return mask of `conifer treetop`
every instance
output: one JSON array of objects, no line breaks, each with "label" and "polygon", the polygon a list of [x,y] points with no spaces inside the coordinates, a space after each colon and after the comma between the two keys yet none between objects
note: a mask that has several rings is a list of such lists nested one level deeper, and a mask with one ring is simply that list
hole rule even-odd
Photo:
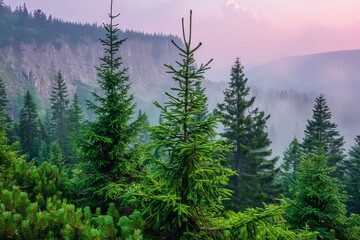
[{"label": "conifer treetop", "polygon": [[[187,38],[185,31],[184,18],[182,18],[182,27],[183,39],[185,47],[180,47],[173,39],[172,41],[173,45],[180,51],[179,55],[182,57],[182,61],[176,61],[176,66],[164,64],[168,69],[167,73],[173,74],[172,78],[177,82],[178,86],[179,87],[171,89],[177,93],[176,97],[174,94],[166,92],[165,94],[169,97],[170,101],[163,106],[156,102],[154,104],[162,110],[163,110],[163,120],[175,117],[177,122],[182,122],[182,140],[187,143],[189,136],[189,132],[197,132],[201,130],[200,123],[193,120],[195,119],[192,117],[200,112],[204,112],[207,104],[207,99],[203,92],[199,90],[203,76],[206,70],[210,69],[211,58],[208,62],[197,67],[194,55],[195,51],[201,47],[202,43],[198,43],[193,49],[192,44],[192,11],[190,11],[189,33]],[[176,108],[182,109],[181,112],[175,113],[172,109]]]},{"label": "conifer treetop", "polygon": [[329,161],[330,166],[336,166],[337,170],[335,171],[334,176],[341,178],[344,173],[343,162],[345,158],[344,149],[344,137],[340,135],[339,131],[337,129],[337,125],[331,121],[331,112],[326,102],[323,93],[320,96],[316,98],[315,103],[313,110],[313,114],[312,118],[307,121],[305,132],[305,136],[303,142],[301,146],[304,153],[317,152],[317,149],[323,149],[325,155],[329,157]]},{"label": "conifer treetop", "polygon": [[201,43],[192,48],[192,14],[190,10],[190,31],[187,37],[185,33],[184,18],[182,22],[184,47],[178,45],[173,41],[174,46],[180,51],[181,60],[177,61],[175,66],[165,65],[178,86],[172,88],[170,92],[165,93],[169,100],[162,105],[155,101],[155,105],[161,110],[161,121],[159,125],[150,128],[151,132],[152,144],[156,150],[155,154],[148,159],[153,163],[142,185],[138,186],[140,190],[132,194],[131,200],[137,204],[142,203],[145,207],[143,213],[145,220],[151,224],[150,228],[156,229],[157,239],[179,239],[183,237],[195,239],[195,235],[202,231],[201,229],[211,225],[209,216],[217,214],[222,207],[222,202],[230,195],[230,191],[225,187],[229,177],[235,173],[227,168],[221,166],[229,147],[222,141],[215,139],[215,130],[217,122],[217,118],[207,112],[207,99],[201,86],[204,72],[209,68],[210,61],[197,67],[195,63],[194,52],[199,49]]},{"label": "conifer treetop", "polygon": [[110,11],[109,15],[110,23],[104,25],[106,32],[105,38],[100,40],[104,49],[104,56],[100,57],[101,64],[97,68],[98,76],[98,80],[102,93],[93,92],[94,102],[88,101],[88,108],[94,112],[96,118],[94,122],[88,122],[83,133],[84,139],[81,144],[82,151],[86,165],[84,171],[88,174],[88,178],[83,180],[81,184],[88,196],[93,196],[91,203],[85,203],[92,207],[104,204],[111,199],[118,198],[126,190],[126,186],[134,181],[139,180],[139,176],[140,150],[136,148],[137,144],[137,138],[142,119],[133,120],[134,110],[137,104],[133,103],[134,96],[128,92],[130,91],[129,76],[126,74],[127,68],[121,68],[122,64],[121,58],[118,54],[121,46],[127,39],[120,39],[118,35],[119,28],[114,24],[114,20],[119,14],[113,15],[113,1],[111,1]]}]

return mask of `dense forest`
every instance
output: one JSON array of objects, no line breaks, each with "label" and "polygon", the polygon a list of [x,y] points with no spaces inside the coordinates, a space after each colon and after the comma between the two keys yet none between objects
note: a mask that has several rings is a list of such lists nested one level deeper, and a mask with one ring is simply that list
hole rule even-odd
[{"label": "dense forest", "polygon": [[[272,156],[267,126],[270,115],[255,106],[256,98],[252,95],[241,62],[236,57],[222,101],[210,112],[202,81],[204,74],[210,67],[212,60],[202,64],[196,63],[195,54],[201,45],[192,43],[192,12],[187,26],[182,18],[183,44],[171,41],[179,53],[179,61],[166,65],[167,71],[172,77],[174,87],[164,93],[165,102],[154,102],[160,113],[158,123],[150,125],[145,111],[137,111],[127,69],[123,65],[119,50],[126,39],[121,37],[119,28],[113,21],[117,16],[110,7],[109,22],[102,28],[96,26],[104,35],[101,40],[104,53],[97,68],[99,91],[94,91],[87,103],[87,110],[93,113],[94,119],[87,119],[77,95],[70,96],[62,73],[58,71],[52,83],[52,92],[49,99],[50,107],[45,114],[40,115],[34,92],[26,91],[17,121],[8,114],[8,102],[5,84],[0,75],[0,239],[235,239],[360,239],[360,134],[347,154],[344,149],[344,139],[331,118],[331,112],[323,94],[316,97],[312,118],[308,119],[303,139],[293,139],[284,153],[283,162],[277,167],[279,158]],[[28,14],[25,6],[14,11],[36,20],[42,12]],[[22,39],[4,35],[0,42]],[[12,11],[1,5],[0,14]],[[36,30],[33,35],[25,33],[28,38],[36,38]],[[48,24],[56,24],[57,20],[47,19]],[[0,23],[2,30],[10,26]],[[220,124],[222,128],[221,133],[216,132]]]},{"label": "dense forest", "polygon": [[[68,38],[73,42],[92,42],[96,41],[105,34],[104,28],[94,23],[93,24],[87,23],[85,24],[69,22],[63,20],[52,16],[52,15],[47,16],[42,10],[38,9],[33,12],[29,12],[25,4],[18,7],[13,11],[0,0],[0,13],[1,17],[0,22],[0,30],[2,34],[0,36],[0,47],[10,45],[17,46],[21,43],[34,42],[42,43],[51,42],[58,48],[60,43],[59,39],[64,38]],[[172,38],[175,36],[165,36],[161,34],[147,34],[140,32],[129,30],[123,31],[119,30],[119,34],[124,38],[132,37],[131,38],[137,37],[153,39],[157,37],[165,37]]]}]

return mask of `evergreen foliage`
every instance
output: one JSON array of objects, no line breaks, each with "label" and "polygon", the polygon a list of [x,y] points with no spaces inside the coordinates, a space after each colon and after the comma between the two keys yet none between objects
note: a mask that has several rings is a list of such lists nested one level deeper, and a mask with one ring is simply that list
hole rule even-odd
[{"label": "evergreen foliage", "polygon": [[40,207],[37,202],[31,202],[27,193],[20,191],[20,187],[15,187],[11,190],[3,189],[0,184],[0,239],[27,239],[31,240],[46,239],[56,239],[77,240],[90,239],[94,240],[111,239],[119,239],[142,240],[142,231],[136,227],[141,227],[141,221],[138,211],[128,217],[114,218],[114,208],[109,207],[107,215],[92,214],[89,207],[81,208],[76,208],[73,204],[68,204],[66,200],[62,200],[59,195],[55,195],[47,199],[45,208]]},{"label": "evergreen foliage", "polygon": [[336,128],[338,128],[336,124],[331,122],[331,113],[323,95],[316,98],[315,103],[313,110],[313,114],[312,119],[307,121],[305,132],[305,136],[302,145],[303,153],[317,152],[317,149],[323,149],[325,155],[329,157],[328,162],[330,166],[336,167],[336,171],[332,175],[342,180],[344,173],[344,166],[343,166],[345,158],[344,149],[344,139]]},{"label": "evergreen foliage", "polygon": [[[169,100],[163,107],[155,101],[155,105],[161,109],[162,120],[159,126],[151,127],[151,135],[155,149],[155,154],[149,163],[147,176],[143,183],[134,187],[126,200],[135,203],[139,207],[144,206],[143,214],[148,234],[156,239],[197,239],[204,238],[207,232],[202,229],[211,225],[210,216],[217,215],[222,208],[222,202],[230,195],[230,191],[225,188],[229,177],[234,173],[229,169],[222,167],[223,156],[228,148],[222,141],[215,140],[215,130],[217,119],[213,116],[207,116],[203,121],[199,121],[198,114],[205,111],[207,99],[202,91],[197,91],[197,86],[201,84],[204,72],[208,69],[211,61],[196,68],[194,56],[195,51],[199,49],[201,42],[194,49],[191,44],[192,36],[192,15],[190,11],[190,28],[188,38],[186,38],[184,26],[184,19],[182,20],[183,36],[185,47],[183,48],[173,42],[180,52],[181,60],[177,62],[177,66],[167,65],[168,72],[172,74],[177,86],[173,88],[171,93],[165,93]],[[157,152],[162,152],[157,159]]]},{"label": "evergreen foliage", "polygon": [[64,156],[62,152],[59,143],[56,141],[54,141],[50,143],[49,150],[49,160],[48,158],[49,163],[56,166],[62,171],[66,170],[65,169]]},{"label": "evergreen foliage", "polygon": [[141,129],[139,133],[139,142],[143,144],[145,144],[149,142],[150,140],[150,133],[148,129],[149,129],[150,125],[147,114],[144,112],[140,110],[139,110],[137,119],[142,119],[143,123],[141,127]]},{"label": "evergreen foliage", "polygon": [[65,175],[60,172],[58,168],[45,162],[38,167],[34,166],[34,161],[26,162],[24,156],[19,155],[17,144],[9,144],[4,130],[0,132],[0,155],[1,159],[0,164],[0,180],[1,188],[11,190],[15,186],[20,187],[23,191],[27,191],[28,196],[31,201],[37,201],[40,207],[43,205],[47,198],[56,194],[60,191],[66,193],[65,179]]},{"label": "evergreen foliage", "polygon": [[2,116],[0,122],[1,125],[7,125],[7,136],[10,142],[14,142],[15,140],[15,135],[13,127],[12,129],[12,124],[13,124],[12,120],[8,113],[8,102],[6,89],[5,84],[2,78],[0,76],[0,113]]},{"label": "evergreen foliage", "polygon": [[46,203],[46,199],[55,195],[59,192],[66,194],[66,190],[65,175],[55,166],[45,162],[38,167],[34,166],[34,160],[29,163],[25,161],[23,157],[19,157],[16,151],[12,149],[12,152],[7,156],[12,156],[10,165],[5,168],[6,164],[1,166],[0,181],[3,188],[10,190],[15,186],[19,186],[22,190],[27,192],[28,196],[31,201],[37,201],[37,202],[41,208]]},{"label": "evergreen foliage", "polygon": [[287,148],[284,153],[283,162],[280,167],[281,171],[280,176],[281,174],[281,180],[284,186],[284,192],[285,196],[289,196],[290,192],[294,191],[294,187],[296,179],[296,176],[299,170],[299,167],[302,156],[302,153],[300,144],[297,138],[295,136]]},{"label": "evergreen foliage", "polygon": [[[313,119],[308,121],[301,153],[299,142],[295,137],[285,152],[280,177],[285,186],[285,199],[278,205],[262,203],[272,201],[279,191],[279,186],[274,180],[279,169],[274,168],[278,158],[271,158],[270,142],[266,128],[266,123],[270,116],[254,107],[255,97],[250,97],[243,66],[237,58],[232,68],[229,86],[225,91],[225,100],[213,114],[209,113],[202,81],[211,61],[197,66],[194,55],[202,43],[192,47],[192,15],[191,11],[189,35],[185,33],[184,18],[182,24],[184,45],[178,44],[178,39],[171,41],[180,52],[180,57],[175,66],[165,64],[175,83],[170,92],[165,93],[168,100],[163,105],[154,102],[161,112],[158,126],[150,127],[145,113],[141,111],[134,117],[135,103],[130,91],[129,78],[118,53],[125,40],[117,36],[122,33],[113,22],[117,15],[113,16],[111,0],[110,23],[105,25],[106,38],[102,41],[105,53],[97,70],[101,92],[93,92],[94,102],[88,102],[88,106],[94,113],[94,122],[85,121],[77,95],[69,102],[65,83],[59,71],[52,90],[50,111],[43,113],[34,85],[30,86],[25,95],[20,114],[20,122],[15,124],[20,143],[10,134],[12,121],[7,113],[8,103],[5,85],[0,77],[0,239],[122,239],[131,240],[154,239],[285,239],[334,239],[355,240],[360,239],[359,191],[360,136],[355,137],[356,142],[349,152],[349,156],[344,165],[343,140],[336,129],[336,125],[330,122],[331,114],[322,95],[316,99]],[[24,43],[31,42],[42,31],[46,32],[51,24],[60,26],[58,35],[48,32],[45,42],[57,39],[69,25],[75,32],[76,24],[65,23],[46,15],[39,9],[30,14],[25,4],[12,11],[0,1],[0,45],[19,44],[18,39],[22,39]],[[346,217],[345,202],[347,198],[342,184],[333,174],[337,166],[340,170],[334,175],[343,178],[351,195],[348,207],[351,212]],[[224,125],[223,140],[217,138],[215,130],[220,121]],[[224,203],[231,198],[232,189],[235,195],[226,206],[232,209],[246,209],[242,212],[224,211]],[[279,95],[286,97],[288,93],[283,90]],[[24,94],[19,90],[19,97]]]},{"label": "evergreen foliage", "polygon": [[103,33],[102,29],[93,24],[94,25],[86,24],[81,24],[83,25],[62,21],[61,19],[53,18],[51,15],[47,16],[42,10],[38,9],[32,12],[28,11],[25,4],[22,6],[16,7],[14,11],[11,11],[10,7],[4,5],[0,5],[0,31],[5,34],[0,36],[0,46],[10,46],[8,45],[16,46],[22,43],[27,43],[35,41],[41,44],[50,42],[53,43],[55,47],[59,47],[59,38],[66,36],[73,41],[84,41],[85,36],[89,40],[96,41],[98,36]]},{"label": "evergreen foliage", "polygon": [[[270,116],[261,111],[257,108],[253,109],[255,97],[249,97],[249,92],[250,88],[247,85],[248,80],[245,75],[239,59],[237,58],[231,70],[231,76],[229,86],[224,92],[224,102],[218,105],[215,114],[222,116],[222,123],[224,127],[224,132],[220,135],[225,138],[233,147],[228,157],[227,162],[228,166],[237,172],[238,175],[232,177],[230,187],[234,192],[232,199],[227,205],[228,208],[236,210],[242,210],[249,207],[261,206],[263,202],[273,201],[274,197],[278,195],[280,188],[275,182],[275,177],[278,171],[275,167],[278,157],[270,158],[272,152],[269,147],[271,143],[266,128],[266,122]],[[247,194],[251,191],[251,195]]]},{"label": "evergreen foliage", "polygon": [[[6,129],[2,127],[0,134],[0,239],[80,239],[142,239],[142,220],[139,212],[135,212],[128,217],[124,216],[120,218],[119,214],[114,204],[110,204],[106,215],[92,214],[89,207],[82,209],[67,203],[66,199],[61,199],[62,196],[67,195],[66,180],[65,175],[54,165],[49,164],[45,162],[38,167],[34,166],[34,161],[26,162],[23,157],[18,154],[16,145],[9,145],[6,136]],[[57,151],[61,152],[59,146]]]},{"label": "evergreen foliage", "polygon": [[[9,143],[8,136],[7,138],[8,127],[10,127],[6,124],[0,124],[0,172],[10,167],[13,160],[16,159],[17,153],[16,151],[17,145]],[[0,111],[0,122],[5,121],[6,116],[4,112]]]},{"label": "evergreen foliage", "polygon": [[237,213],[230,211],[225,213],[225,217],[214,219],[217,228],[213,231],[217,230],[223,233],[216,239],[224,239],[233,240],[242,239],[253,240],[258,239],[285,240],[292,239],[313,240],[317,239],[318,233],[307,230],[302,230],[292,231],[288,229],[286,221],[283,216],[284,214],[286,205],[282,204],[283,205],[266,205],[262,208],[249,208],[242,212]]},{"label": "evergreen foliage", "polygon": [[68,136],[67,136],[69,143],[69,148],[67,152],[67,162],[70,164],[74,164],[78,162],[79,157],[77,151],[77,147],[78,139],[81,139],[83,135],[82,134],[82,127],[85,120],[84,114],[80,103],[77,94],[75,93],[70,105],[68,115]]},{"label": "evergreen foliage", "polygon": [[88,123],[83,133],[85,140],[81,142],[82,157],[85,162],[83,172],[86,173],[82,182],[83,185],[84,201],[92,207],[103,205],[111,199],[119,197],[118,190],[115,194],[112,186],[117,185],[121,191],[126,191],[126,185],[139,180],[140,152],[135,148],[141,120],[143,119],[138,119],[132,122],[135,105],[133,102],[133,96],[129,92],[130,86],[125,68],[121,68],[122,64],[121,59],[118,55],[119,50],[125,39],[119,39],[117,34],[119,30],[113,22],[118,15],[112,15],[112,5],[109,17],[110,17],[110,24],[104,24],[106,32],[106,38],[100,42],[104,45],[105,55],[100,58],[102,64],[97,69],[99,78],[98,82],[102,91],[102,95],[93,91],[94,102],[88,101],[88,106],[95,114],[97,120]]},{"label": "evergreen foliage", "polygon": [[[47,14],[38,8],[32,12],[28,11],[25,4],[16,8],[12,11],[10,7],[0,4],[0,32],[4,34],[0,34],[0,47],[9,47],[7,46],[18,47],[24,43],[36,43],[40,45],[50,43],[57,49],[61,48],[63,43],[62,39],[67,39],[73,47],[77,44],[85,44],[97,42],[99,38],[103,36],[105,32],[101,26],[97,26],[95,23],[91,24],[87,23],[84,24],[65,21]],[[147,41],[168,41],[176,36],[160,34],[151,34],[130,30],[122,31],[121,29],[118,34],[125,38],[139,39],[143,39]]]},{"label": "evergreen foliage", "polygon": [[0,76],[0,111],[2,111],[6,112],[8,107],[8,101],[7,97],[6,88],[3,80]]},{"label": "evergreen foliage", "polygon": [[346,167],[347,171],[345,175],[345,179],[346,187],[347,192],[350,196],[349,200],[347,204],[348,208],[348,212],[358,214],[360,214],[360,136],[356,136],[355,140],[355,144],[353,145],[349,151],[349,156],[346,162]]},{"label": "evergreen foliage", "polygon": [[68,144],[68,137],[67,137],[69,133],[67,132],[68,126],[68,105],[69,103],[66,83],[65,82],[59,70],[52,88],[51,98],[50,99],[52,115],[51,127],[51,131],[52,139],[58,142],[60,148],[63,154],[67,152]]},{"label": "evergreen foliage", "polygon": [[39,128],[38,115],[35,103],[34,104],[33,98],[29,91],[27,91],[24,100],[24,104],[21,110],[20,115],[19,132],[18,134],[20,138],[20,142],[23,152],[23,153],[27,155],[27,159],[30,160],[38,156],[38,148],[40,144],[39,133]]},{"label": "evergreen foliage", "polygon": [[68,116],[68,120],[69,126],[68,125],[69,132],[71,137],[80,137],[82,134],[81,129],[82,131],[82,125],[85,119],[84,114],[82,109],[81,104],[76,93],[75,93],[70,105]]},{"label": "evergreen foliage", "polygon": [[297,176],[295,187],[296,191],[294,194],[287,210],[287,214],[289,222],[294,228],[302,228],[308,226],[311,230],[319,232],[322,237],[326,239],[331,239],[332,231],[335,231],[335,234],[338,239],[348,239],[348,234],[346,228],[344,228],[346,208],[345,205],[346,197],[343,186],[338,179],[330,176],[331,173],[335,171],[335,167],[329,167],[327,162],[329,158],[321,151],[319,149],[317,153],[308,153],[301,162],[299,172]]}]

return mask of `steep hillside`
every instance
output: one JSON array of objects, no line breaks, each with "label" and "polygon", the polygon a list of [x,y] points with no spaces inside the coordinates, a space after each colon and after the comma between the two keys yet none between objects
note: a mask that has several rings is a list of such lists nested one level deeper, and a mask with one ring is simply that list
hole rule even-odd
[{"label": "steep hillside", "polygon": [[[72,46],[66,40],[61,40],[61,45],[58,49],[50,43],[42,44],[33,43],[21,44],[18,49],[11,46],[0,48],[0,60],[2,64],[0,71],[0,75],[4,76],[6,82],[12,97],[17,86],[23,89],[28,85],[33,84],[36,88],[41,98],[46,100],[49,95],[51,88],[51,82],[54,78],[54,74],[60,70],[68,85],[71,93],[75,92],[79,82],[84,85],[95,87],[97,86],[96,78],[97,79],[95,66],[99,66],[99,58],[103,53],[102,46],[98,43],[77,43]],[[131,38],[121,47],[121,56],[123,56],[124,65],[129,68],[128,70],[135,94],[147,101],[153,99],[155,94],[146,90],[149,86],[156,88],[166,84],[168,77],[165,71],[164,63],[172,62],[177,58],[177,54],[170,45],[171,43],[166,39],[162,39],[152,42],[136,38]]]},{"label": "steep hillside", "polygon": [[[51,90],[51,84],[57,71],[61,72],[68,86],[71,95],[77,92],[82,100],[89,98],[92,90],[97,88],[97,79],[96,66],[99,66],[99,58],[103,53],[103,48],[98,39],[104,37],[104,30],[99,26],[86,24],[84,25],[65,22],[46,15],[40,9],[32,13],[28,13],[25,6],[17,8],[14,12],[5,6],[0,6],[0,31],[7,33],[0,36],[0,76],[5,80],[9,96],[12,101],[14,116],[20,103],[23,91],[31,86],[35,86],[40,99],[47,101]],[[162,92],[169,87],[170,77],[166,72],[164,65],[175,62],[178,57],[177,50],[171,45],[171,40],[180,41],[176,36],[153,35],[130,31],[119,32],[120,37],[128,39],[122,46],[120,51],[124,64],[128,69],[133,92],[141,108],[147,109],[151,102],[158,99]]]},{"label": "steep hillside", "polygon": [[[9,97],[11,101],[11,114],[17,117],[19,109],[22,104],[22,96],[27,88],[34,86],[36,92],[43,101],[47,102],[51,91],[51,84],[57,71],[61,72],[68,86],[70,96],[76,92],[83,103],[92,96],[90,92],[97,88],[97,77],[96,66],[99,66],[99,58],[104,52],[98,38],[103,38],[105,33],[102,27],[94,25],[69,23],[46,15],[41,10],[37,10],[33,13],[29,13],[25,6],[19,7],[13,11],[4,5],[0,6],[0,32],[7,33],[0,36],[0,76],[5,80]],[[173,82],[164,64],[174,64],[178,57],[178,51],[171,42],[172,39],[181,45],[180,39],[176,36],[166,35],[147,34],[133,31],[119,31],[120,38],[128,39],[121,47],[120,54],[130,77],[131,88],[140,109],[147,110],[152,122],[158,121],[158,110],[154,108],[152,101],[163,101],[164,92],[168,91]],[[212,96],[209,100],[212,107],[221,100],[222,92],[217,83],[205,81],[205,86]]]}]

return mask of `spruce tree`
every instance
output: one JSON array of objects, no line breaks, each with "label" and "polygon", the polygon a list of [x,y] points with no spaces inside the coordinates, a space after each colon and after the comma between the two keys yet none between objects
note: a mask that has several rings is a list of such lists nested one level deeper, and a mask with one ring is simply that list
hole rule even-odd
[{"label": "spruce tree", "polygon": [[8,139],[10,142],[14,142],[15,140],[15,135],[14,130],[12,124],[13,123],[11,118],[8,113],[8,107],[9,109],[7,95],[5,84],[2,78],[0,76],[0,112],[1,112],[3,116],[0,122],[0,124],[3,124],[8,125],[7,130],[7,135]]},{"label": "spruce tree", "polygon": [[55,79],[54,84],[52,88],[51,99],[50,97],[52,115],[51,124],[51,131],[52,139],[58,142],[61,150],[65,155],[68,142],[67,135],[67,125],[68,105],[69,103],[66,84],[59,70]]},{"label": "spruce tree", "polygon": [[345,180],[347,192],[350,196],[349,200],[347,204],[348,208],[348,212],[351,213],[360,214],[360,136],[356,136],[355,140],[355,144],[353,145],[349,151],[349,156],[347,160],[346,161],[346,169],[347,171],[345,175]]},{"label": "spruce tree", "polygon": [[51,109],[47,109],[44,117],[42,122],[39,118],[38,125],[39,123],[39,131],[40,141],[38,157],[37,157],[36,161],[38,165],[46,161],[49,162],[50,156],[50,148],[51,142],[50,138],[51,120],[52,116]]},{"label": "spruce tree", "polygon": [[150,126],[150,121],[149,123],[148,117],[146,113],[140,110],[138,112],[138,119],[143,119],[143,123],[139,132],[139,142],[143,144],[145,144],[149,142],[150,140],[150,134],[149,130],[148,130]]},{"label": "spruce tree", "polygon": [[181,59],[176,66],[166,65],[168,73],[172,74],[177,86],[173,88],[171,93],[165,93],[169,100],[163,106],[156,102],[154,103],[161,111],[162,120],[159,125],[151,128],[151,137],[156,150],[150,165],[147,178],[135,193],[128,195],[132,196],[131,200],[144,206],[143,215],[147,221],[148,233],[153,235],[157,239],[200,239],[206,237],[200,234],[213,226],[209,222],[209,218],[218,212],[222,207],[222,202],[231,193],[223,186],[227,184],[228,178],[233,172],[229,169],[222,167],[221,163],[224,153],[228,148],[223,142],[215,139],[216,118],[210,115],[199,121],[199,113],[205,112],[207,99],[202,90],[198,91],[197,86],[203,78],[203,74],[209,67],[211,60],[205,64],[196,65],[194,54],[202,44],[192,47],[192,16],[190,11],[190,27],[189,34],[186,39],[183,18],[182,22],[184,47],[172,42],[180,52]]},{"label": "spruce tree", "polygon": [[24,104],[21,110],[20,115],[19,131],[20,143],[24,154],[26,154],[28,160],[32,159],[38,156],[38,150],[40,142],[39,141],[39,128],[38,115],[35,103],[34,104],[33,98],[29,91],[27,91],[24,100]]},{"label": "spruce tree", "polygon": [[77,148],[77,140],[81,138],[82,136],[82,126],[84,122],[84,115],[80,102],[76,93],[75,93],[70,105],[68,113],[68,118],[67,120],[68,124],[67,135],[69,144],[68,145],[67,158],[67,162],[71,164],[72,164],[76,163],[78,159]]},{"label": "spruce tree", "polygon": [[[16,152],[15,147],[13,144],[9,144],[9,140],[7,137],[8,128],[9,128],[8,124],[0,124],[0,172],[9,167],[14,158],[17,156]],[[5,122],[6,120],[6,114],[2,111],[0,111],[0,122]]]},{"label": "spruce tree", "polygon": [[84,121],[84,114],[80,102],[76,93],[75,93],[70,105],[68,115],[68,125],[69,123],[68,129],[71,136],[80,137],[81,135],[81,127]]},{"label": "spruce tree", "polygon": [[50,143],[49,150],[49,157],[47,161],[51,164],[57,166],[60,170],[60,171],[64,172],[65,167],[64,164],[64,159],[63,154],[60,147],[58,142],[56,141],[52,141],[54,142]]},{"label": "spruce tree", "polygon": [[298,173],[299,169],[299,167],[302,155],[300,143],[296,137],[295,136],[287,148],[284,153],[283,162],[280,167],[281,171],[280,173],[282,182],[284,186],[284,192],[285,196],[290,196],[290,191],[293,191],[296,178],[296,174]]},{"label": "spruce tree", "polygon": [[0,111],[2,111],[7,112],[8,108],[8,102],[7,95],[6,91],[5,84],[2,78],[0,76]]},{"label": "spruce tree", "polygon": [[[209,118],[208,104],[206,101],[205,105],[202,110],[198,111],[195,115],[195,116],[194,120],[199,122],[206,121],[208,117]],[[201,97],[201,95],[205,96],[205,88],[201,86],[201,81],[197,81],[199,82],[195,82],[195,90]]]},{"label": "spruce tree", "polygon": [[[135,105],[133,102],[134,96],[129,93],[130,87],[129,78],[126,73],[127,69],[122,67],[122,62],[121,58],[118,54],[121,46],[127,39],[119,39],[118,33],[119,29],[113,20],[119,15],[113,15],[111,2],[110,13],[110,24],[104,24],[106,32],[106,37],[101,42],[104,47],[105,55],[100,58],[101,64],[97,69],[98,73],[98,82],[102,91],[101,93],[92,92],[95,102],[88,101],[88,108],[94,112],[97,120],[88,123],[83,132],[85,140],[81,142],[82,157],[84,161],[84,167],[83,172],[86,174],[82,182],[83,186],[83,200],[92,207],[104,205],[114,198],[115,200],[125,192],[128,184],[139,180],[139,164],[140,152],[135,148],[139,129],[139,119],[134,121],[133,120]],[[113,185],[117,186],[119,191],[113,192]]]},{"label": "spruce tree", "polygon": [[275,184],[275,176],[278,171],[275,167],[278,157],[270,158],[272,150],[269,147],[271,142],[266,131],[266,122],[270,116],[254,107],[255,97],[249,97],[249,93],[250,89],[247,85],[248,80],[245,75],[239,59],[237,58],[231,70],[231,76],[229,86],[224,92],[224,102],[218,105],[214,112],[222,117],[222,123],[225,129],[221,134],[233,147],[228,157],[227,163],[229,167],[236,171],[238,175],[232,177],[230,187],[234,192],[232,199],[227,205],[230,209],[237,210],[242,210],[249,207],[254,207],[261,206],[263,202],[269,202],[280,192],[279,184]]},{"label": "spruce tree", "polygon": [[305,136],[302,145],[302,149],[304,153],[315,152],[319,149],[323,149],[325,155],[329,157],[328,162],[330,166],[336,167],[336,171],[332,175],[341,179],[344,174],[344,166],[343,166],[345,158],[344,149],[344,138],[340,134],[335,123],[331,122],[331,113],[323,95],[321,95],[315,99],[315,104],[313,110],[313,114],[312,119],[307,121],[305,132]]},{"label": "spruce tree", "polygon": [[317,152],[308,153],[301,162],[299,172],[297,176],[295,187],[296,190],[288,207],[287,212],[288,219],[293,228],[301,228],[308,227],[314,231],[318,231],[323,238],[327,239],[331,239],[331,232],[334,231],[337,239],[347,239],[347,231],[344,227],[346,209],[345,205],[346,197],[342,183],[337,179],[329,175],[335,171],[335,167],[330,167],[327,162],[329,158],[320,150]]}]

